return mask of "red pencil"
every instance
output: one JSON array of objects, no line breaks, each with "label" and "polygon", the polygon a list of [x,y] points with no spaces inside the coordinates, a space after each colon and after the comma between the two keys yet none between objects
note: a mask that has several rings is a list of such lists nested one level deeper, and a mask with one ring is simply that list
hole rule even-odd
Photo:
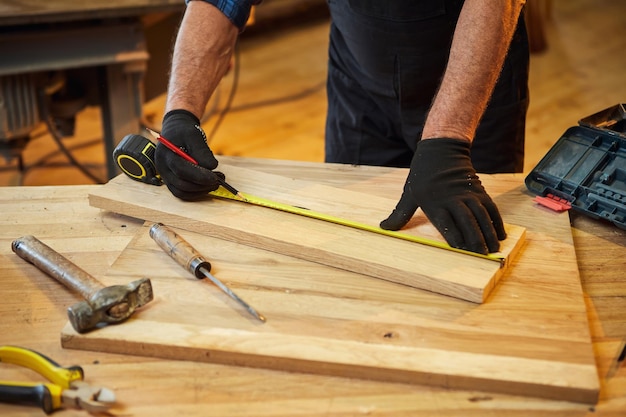
[{"label": "red pencil", "polygon": [[189,162],[194,163],[192,164],[198,165],[197,161],[178,147],[162,136],[162,135],[158,134],[150,129],[146,128],[152,135],[156,139],[161,143],[174,152],[178,155],[182,157]]}]

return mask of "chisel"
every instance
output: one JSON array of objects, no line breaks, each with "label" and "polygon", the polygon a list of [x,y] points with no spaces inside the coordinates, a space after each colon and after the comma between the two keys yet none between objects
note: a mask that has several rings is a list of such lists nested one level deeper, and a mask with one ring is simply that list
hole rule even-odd
[{"label": "chisel", "polygon": [[217,278],[210,273],[211,268],[211,264],[200,255],[190,244],[168,227],[160,223],[155,223],[150,229],[149,233],[151,238],[156,241],[158,245],[180,265],[185,269],[192,273],[198,279],[208,278],[225,293],[244,307],[247,311],[261,322],[265,322],[266,318],[243,300]]}]

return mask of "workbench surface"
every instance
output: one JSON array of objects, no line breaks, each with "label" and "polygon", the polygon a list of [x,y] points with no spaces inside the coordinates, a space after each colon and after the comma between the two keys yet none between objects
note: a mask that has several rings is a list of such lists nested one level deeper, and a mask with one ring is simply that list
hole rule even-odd
[{"label": "workbench surface", "polygon": [[[553,416],[622,415],[626,412],[626,366],[615,367],[626,333],[626,232],[611,225],[571,213],[572,231],[586,302],[601,386],[600,402],[596,406],[474,391],[445,390],[437,388],[191,362],[167,360],[63,349],[58,335],[67,321],[66,308],[79,299],[52,279],[38,272],[11,252],[11,242],[21,236],[33,234],[97,278],[103,276],[142,225],[140,220],[109,213],[89,206],[87,196],[99,185],[88,186],[0,187],[0,344],[18,345],[37,350],[65,365],[79,364],[85,369],[86,381],[113,389],[120,403],[114,415],[167,416],[178,414],[194,416],[330,416],[369,415],[373,416],[490,415],[498,416],[545,415]],[[294,162],[229,158],[229,162],[275,174],[290,175],[339,187],[386,172],[389,168],[356,167]],[[34,374],[11,365],[0,364],[0,379],[33,380]],[[44,413],[36,408],[0,405],[0,415],[23,416],[40,416]],[[519,192],[524,192],[522,175],[498,175],[484,180],[493,183],[502,179],[519,182]],[[81,411],[61,411],[55,415],[86,415]],[[537,209],[537,217],[558,215],[546,210]]]}]

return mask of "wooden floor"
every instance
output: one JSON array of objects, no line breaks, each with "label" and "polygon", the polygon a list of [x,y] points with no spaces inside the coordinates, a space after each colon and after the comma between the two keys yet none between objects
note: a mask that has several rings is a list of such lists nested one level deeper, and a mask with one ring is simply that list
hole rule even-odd
[{"label": "wooden floor", "polygon": [[[323,137],[326,106],[324,86],[328,36],[328,21],[317,22],[272,32],[263,32],[243,36],[240,43],[240,75],[233,106],[213,136],[211,145],[216,154],[312,161],[323,161]],[[531,102],[528,116],[525,171],[529,172],[566,129],[577,124],[579,119],[616,104],[626,102],[626,53],[626,2],[610,0],[570,0],[552,2],[552,9],[546,25],[548,48],[542,53],[532,55],[530,81]],[[23,175],[17,168],[17,161],[0,160],[0,185],[21,185],[87,184],[94,182],[68,163],[42,125],[23,153],[26,170]],[[99,109],[91,106],[79,114],[75,137],[63,139],[78,161],[100,178],[105,181],[104,154]],[[206,112],[209,116],[203,125],[207,133],[211,132],[217,119],[214,107],[220,110],[225,104],[233,84],[234,70],[224,80]],[[145,105],[145,117],[157,130],[161,119],[164,97],[160,96]]]}]

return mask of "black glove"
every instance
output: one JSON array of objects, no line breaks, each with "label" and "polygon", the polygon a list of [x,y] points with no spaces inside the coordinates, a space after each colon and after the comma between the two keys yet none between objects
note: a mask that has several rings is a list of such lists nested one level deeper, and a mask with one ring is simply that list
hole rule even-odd
[{"label": "black glove", "polygon": [[198,118],[186,110],[172,110],[165,115],[163,121],[161,135],[197,161],[198,165],[193,164],[166,147],[166,146],[158,142],[155,153],[155,165],[162,179],[174,196],[184,200],[195,200],[206,196],[208,192],[216,190],[220,184],[219,180],[224,178],[223,173],[212,171],[218,167],[218,163],[206,141],[206,136],[200,125]]},{"label": "black glove", "polygon": [[419,206],[450,245],[454,247],[484,254],[499,251],[499,241],[506,238],[503,222],[496,205],[485,191],[471,163],[469,141],[457,139],[440,138],[422,140],[418,143],[402,195],[396,207],[387,219],[381,222],[380,227],[387,230],[400,230],[411,218]]}]

